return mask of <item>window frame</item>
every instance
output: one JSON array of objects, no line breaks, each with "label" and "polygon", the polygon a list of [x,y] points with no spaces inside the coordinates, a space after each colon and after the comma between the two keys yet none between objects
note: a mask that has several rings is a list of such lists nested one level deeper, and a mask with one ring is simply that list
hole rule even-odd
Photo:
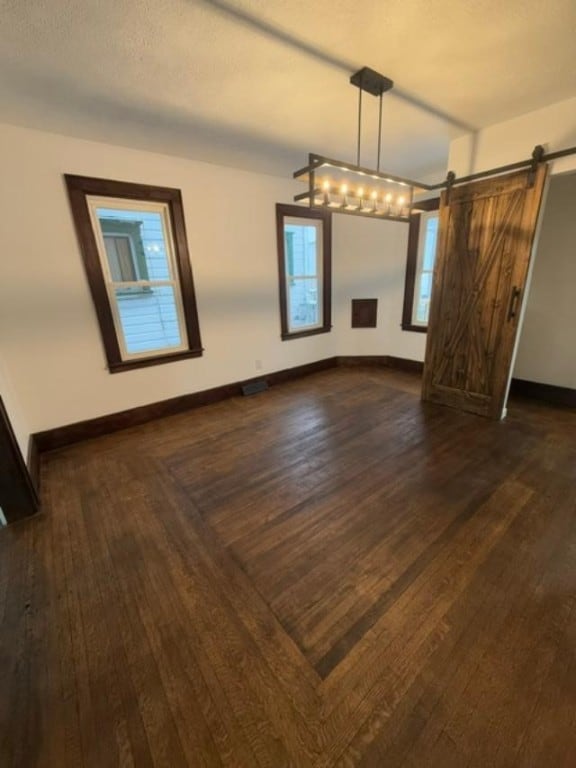
[{"label": "window frame", "polygon": [[[416,284],[416,280],[418,273],[421,213],[412,212],[410,216],[405,278],[404,297],[401,326],[402,330],[423,333],[427,333],[429,325],[421,325],[413,323],[413,314]],[[440,197],[416,202],[415,207],[427,213],[438,211],[440,204]]]},{"label": "window frame", "polygon": [[[194,285],[188,249],[181,192],[177,189],[97,178],[64,174],[73,218],[86,274],[98,321],[109,371],[113,373],[172,362],[178,360],[201,356],[203,352],[201,341]],[[128,202],[159,203],[167,206],[174,249],[174,262],[176,268],[185,330],[188,341],[187,348],[173,352],[153,352],[135,358],[123,359],[105,279],[87,197],[124,199]]]},{"label": "window frame", "polygon": [[[276,221],[278,268],[281,336],[283,341],[311,336],[331,331],[332,277],[332,257],[331,253],[332,237],[332,217],[330,211],[315,210],[302,206],[276,203]],[[322,252],[318,280],[321,286],[322,300],[322,322],[317,326],[291,332],[288,317],[288,298],[286,274],[286,255],[284,245],[284,223],[286,218],[304,218],[322,222]]]}]

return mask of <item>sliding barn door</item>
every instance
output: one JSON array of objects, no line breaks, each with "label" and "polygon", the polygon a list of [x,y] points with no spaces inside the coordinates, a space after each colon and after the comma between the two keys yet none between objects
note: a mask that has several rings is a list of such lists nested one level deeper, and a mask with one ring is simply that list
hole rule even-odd
[{"label": "sliding barn door", "polygon": [[440,239],[435,269],[429,322],[422,398],[426,400],[451,406],[500,420],[504,410],[519,321],[547,169],[544,164],[534,173],[524,171],[464,185],[443,193],[440,210]]}]

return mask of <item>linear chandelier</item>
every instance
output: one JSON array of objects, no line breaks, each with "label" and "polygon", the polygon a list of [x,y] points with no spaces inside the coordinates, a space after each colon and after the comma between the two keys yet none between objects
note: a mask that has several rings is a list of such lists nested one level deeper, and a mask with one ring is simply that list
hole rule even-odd
[{"label": "linear chandelier", "polygon": [[[308,184],[307,190],[295,196],[294,201],[307,201],[310,208],[322,208],[335,212],[387,220],[407,221],[411,213],[415,191],[424,191],[427,186],[411,180],[380,171],[382,123],[382,95],[393,87],[393,81],[366,66],[350,77],[350,82],[359,89],[357,154],[356,163],[352,164],[316,154],[309,154],[309,165],[294,172],[293,177]],[[361,166],[362,106],[362,92],[379,97],[377,164],[376,170]]]}]

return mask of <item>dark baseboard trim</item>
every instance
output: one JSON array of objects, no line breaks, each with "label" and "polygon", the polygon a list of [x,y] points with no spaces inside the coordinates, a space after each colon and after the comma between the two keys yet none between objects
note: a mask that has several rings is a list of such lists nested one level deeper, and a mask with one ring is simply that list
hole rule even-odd
[{"label": "dark baseboard trim", "polygon": [[333,368],[337,366],[337,357],[330,357],[322,360],[271,373],[242,382],[238,383],[239,388],[248,383],[264,378],[267,380],[270,385],[274,385],[297,379],[307,375]]},{"label": "dark baseboard trim", "polygon": [[365,366],[387,366],[388,356],[340,356],[336,358],[338,366],[350,367]]},{"label": "dark baseboard trim", "polygon": [[552,405],[572,408],[576,408],[576,389],[569,388],[518,379],[512,379],[510,391],[511,395],[533,399],[545,402]]},{"label": "dark baseboard trim", "polygon": [[402,358],[391,356],[387,356],[387,366],[395,369],[411,373],[422,374],[424,369],[424,363],[420,361]]},{"label": "dark baseboard trim", "polygon": [[27,467],[32,483],[37,494],[39,495],[40,491],[40,453],[37,440],[35,439],[35,435],[30,435],[28,449]]},{"label": "dark baseboard trim", "polygon": [[347,367],[358,366],[378,366],[387,367],[412,373],[422,373],[424,364],[420,361],[413,360],[386,355],[380,356],[342,356],[337,358],[338,365]]},{"label": "dark baseboard trim", "polygon": [[[576,390],[568,388],[513,378],[511,384],[510,394],[514,396],[523,397],[538,400],[554,406],[576,408]],[[349,366],[381,366],[416,374],[423,374],[424,362],[409,359],[382,355],[384,356],[351,356],[338,358],[338,365]]]},{"label": "dark baseboard trim", "polygon": [[[28,466],[35,488],[39,491],[40,477],[40,456],[42,452],[58,449],[88,439],[98,437],[127,428],[241,395],[243,386],[264,379],[270,387],[338,366],[349,367],[365,366],[372,367],[386,367],[415,374],[422,374],[424,362],[382,354],[382,356],[338,356],[266,374],[246,380],[232,383],[100,417],[32,434],[30,438]],[[576,390],[514,379],[510,388],[513,395],[533,398],[555,405],[576,407]]]},{"label": "dark baseboard trim", "polygon": [[242,386],[265,378],[269,385],[275,385],[337,366],[337,357],[322,360],[266,374],[246,380],[232,383],[201,391],[103,416],[35,433],[30,437],[31,451],[36,454],[64,447],[88,439],[98,437],[127,428],[140,425],[156,419],[180,413],[184,411],[218,402],[242,394]]}]

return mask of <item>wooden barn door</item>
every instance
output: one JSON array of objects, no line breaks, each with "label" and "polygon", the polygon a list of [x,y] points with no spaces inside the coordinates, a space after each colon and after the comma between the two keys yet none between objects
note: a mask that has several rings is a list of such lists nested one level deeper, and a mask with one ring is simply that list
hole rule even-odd
[{"label": "wooden barn door", "polygon": [[440,210],[440,239],[435,269],[428,332],[422,396],[424,400],[451,406],[499,420],[504,410],[519,321],[547,169],[546,165],[541,165],[535,173],[524,171],[464,185],[443,193]]}]

